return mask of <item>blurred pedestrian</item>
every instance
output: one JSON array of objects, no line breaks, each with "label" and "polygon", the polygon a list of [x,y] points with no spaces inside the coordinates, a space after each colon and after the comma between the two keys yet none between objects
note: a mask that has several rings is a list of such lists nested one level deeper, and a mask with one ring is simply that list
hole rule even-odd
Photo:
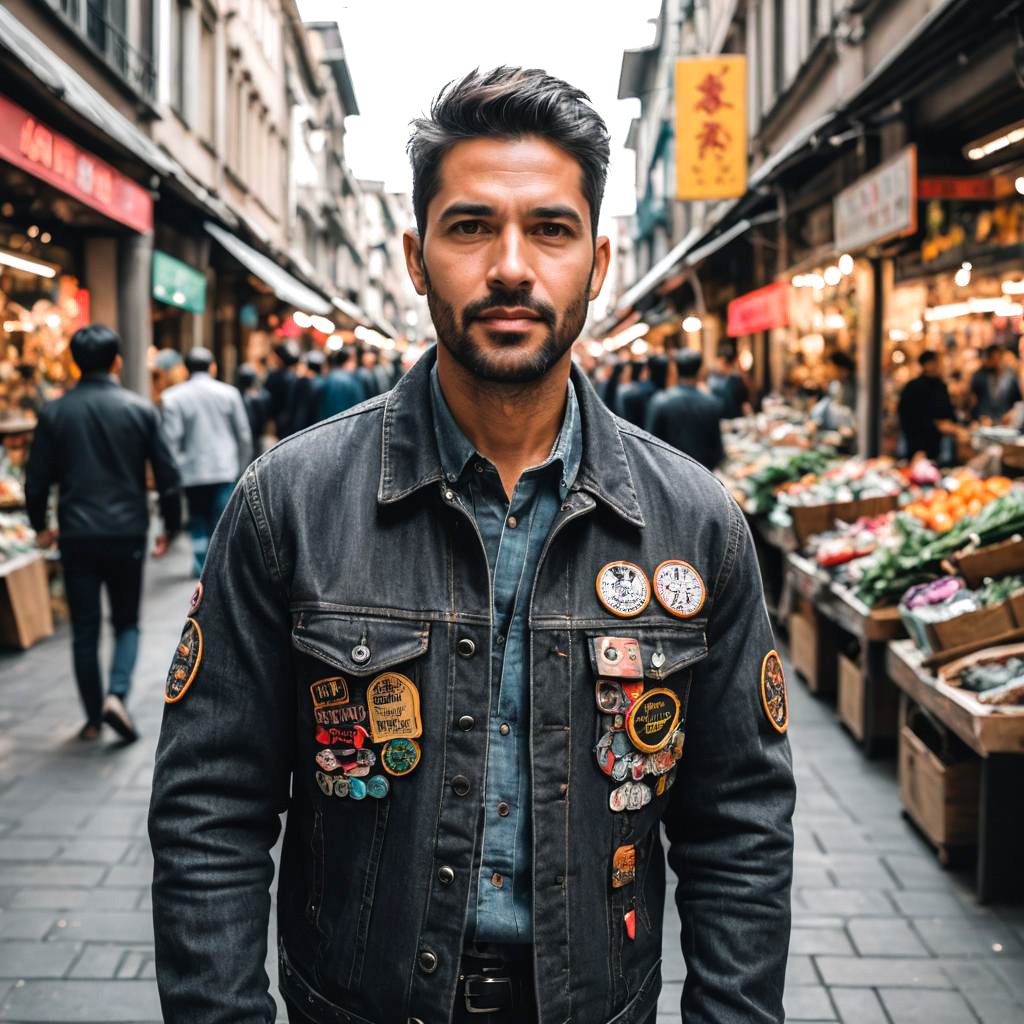
[{"label": "blurred pedestrian", "polygon": [[364,349],[359,350],[358,361],[359,365],[356,374],[357,378],[362,384],[366,398],[374,397],[382,392],[375,370],[377,365],[377,351],[369,346]]},{"label": "blurred pedestrian", "polygon": [[731,341],[719,346],[714,370],[708,375],[708,385],[711,395],[718,400],[722,409],[722,419],[731,419],[750,414],[752,410],[749,387],[744,376],[739,369],[736,348]]},{"label": "blurred pedestrian", "polygon": [[826,365],[828,380],[826,394],[810,409],[810,419],[820,430],[837,432],[851,438],[855,428],[855,413],[857,400],[856,387],[856,365],[852,357],[842,350],[836,350],[829,355]]},{"label": "blurred pedestrian", "polygon": [[270,396],[270,416],[273,421],[278,438],[286,437],[292,431],[286,417],[291,405],[291,395],[296,379],[296,369],[301,357],[301,352],[297,344],[291,339],[275,346],[272,353],[272,367],[266,376],[264,385]]},{"label": "blurred pedestrian", "polygon": [[616,405],[613,412],[635,425],[642,427],[645,419],[647,404],[654,391],[654,386],[650,378],[647,359],[632,360],[630,381],[619,388],[616,397]]},{"label": "blurred pedestrian", "polygon": [[336,352],[332,352],[328,358],[330,369],[326,377],[320,398],[319,419],[325,419],[360,404],[366,397],[365,390],[355,374],[357,363],[356,351],[353,347],[348,346]]},{"label": "blurred pedestrian", "polygon": [[724,455],[720,424],[721,407],[717,399],[699,389],[697,381],[704,361],[699,351],[686,349],[676,354],[678,383],[675,387],[653,398],[647,417],[646,429],[657,437],[693,458],[711,471],[718,466]]},{"label": "blurred pedestrian", "polygon": [[1004,350],[1000,344],[990,344],[984,351],[981,367],[971,377],[970,386],[973,418],[988,423],[1000,423],[1015,404],[1022,400],[1021,391],[1014,368],[1006,365]]},{"label": "blurred pedestrian", "polygon": [[239,367],[236,376],[236,385],[242,398],[249,424],[254,453],[258,455],[263,446],[261,441],[267,430],[271,414],[270,394],[263,385],[258,368],[252,364],[246,363]]},{"label": "blurred pedestrian", "polygon": [[326,357],[320,349],[313,349],[303,354],[298,367],[290,398],[287,419],[290,433],[295,433],[317,422],[320,417],[319,412],[324,382],[323,370],[326,364]]},{"label": "blurred pedestrian", "polygon": [[919,356],[920,374],[904,386],[898,402],[898,414],[908,459],[921,452],[934,461],[939,461],[942,453],[943,435],[954,433],[956,429],[954,412],[948,389],[942,378],[938,353],[926,349]]},{"label": "blurred pedestrian", "polygon": [[[139,645],[139,611],[148,527],[146,464],[151,466],[156,484],[163,527],[152,554],[161,557],[181,526],[180,478],[174,457],[162,432],[159,414],[151,403],[120,386],[116,376],[121,366],[120,339],[114,331],[98,324],[76,330],[70,341],[70,352],[82,375],[78,384],[64,396],[41,408],[27,466],[25,491],[28,514],[41,548],[58,540],[71,623],[74,673],[87,721],[78,734],[84,741],[98,738],[102,721],[108,724],[126,741],[137,739],[137,730],[126,706]],[[115,637],[106,698],[99,663],[102,588],[107,592]],[[47,499],[52,485],[58,485],[57,533],[47,527]]]},{"label": "blurred pedestrian", "polygon": [[212,352],[197,346],[184,357],[189,379],[165,391],[162,404],[166,433],[178,463],[188,505],[189,527],[193,548],[193,572],[198,577],[202,571],[211,535],[229,498],[235,482],[252,459],[253,445],[245,405],[237,389],[215,379],[216,368]]}]

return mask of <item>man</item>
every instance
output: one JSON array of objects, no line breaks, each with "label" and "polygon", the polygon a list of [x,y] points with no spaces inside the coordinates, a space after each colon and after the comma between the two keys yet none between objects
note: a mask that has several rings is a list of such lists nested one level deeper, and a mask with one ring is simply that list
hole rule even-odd
[{"label": "man", "polygon": [[215,379],[216,368],[210,350],[196,346],[185,356],[188,380],[170,388],[163,394],[162,405],[166,434],[178,461],[188,506],[189,528],[193,550],[193,572],[197,577],[201,574],[212,534],[239,476],[252,459],[253,444],[245,406],[237,389]]},{"label": "man", "polygon": [[634,425],[642,426],[648,401],[653,393],[654,387],[650,379],[647,359],[633,359],[629,365],[630,378],[628,383],[621,385],[617,393],[615,412]]},{"label": "man", "polygon": [[972,376],[970,383],[973,417],[985,423],[1000,423],[1015,404],[1022,400],[1020,387],[1013,367],[1003,366],[1004,350],[999,344],[990,344],[984,351],[982,363]]},{"label": "man", "polygon": [[263,384],[257,366],[245,362],[238,369],[236,375],[236,386],[242,398],[248,420],[254,451],[260,447],[270,418],[270,396]]},{"label": "man", "polygon": [[737,353],[734,342],[720,344],[718,351],[715,369],[708,375],[708,387],[711,395],[717,399],[722,409],[722,419],[731,419],[750,414],[752,410],[749,388],[743,375],[739,370]]},{"label": "man", "polygon": [[830,353],[826,364],[829,382],[826,394],[811,408],[810,419],[821,431],[836,431],[848,437],[852,437],[855,424],[856,396],[856,363],[845,351],[837,350]]},{"label": "man", "polygon": [[664,879],[659,822],[666,821],[688,964],[682,1014],[689,1020],[780,1022],[789,922],[793,788],[786,729],[786,699],[748,530],[722,486],[693,463],[607,412],[571,361],[571,349],[607,271],[611,247],[595,233],[608,159],[608,131],[581,92],[541,72],[503,67],[450,84],[414,128],[410,146],[417,231],[404,236],[409,273],[428,303],[439,341],[388,394],[287,441],[248,470],[215,537],[200,596],[170,670],[150,818],[158,982],[166,1021],[270,1020],[275,1012],[263,967],[278,815],[288,812],[278,892],[280,979],[292,1022],[653,1022],[658,994]]},{"label": "man", "polygon": [[313,349],[303,354],[300,364],[301,369],[296,379],[292,390],[287,417],[291,434],[296,432],[318,421],[323,387],[325,380],[323,371],[326,365],[326,357],[320,349]]},{"label": "man", "polygon": [[941,376],[940,362],[936,351],[925,350],[919,356],[920,374],[905,385],[898,403],[898,415],[904,438],[907,458],[911,458],[921,452],[934,461],[940,460],[943,435],[956,433],[955,414],[947,387]]},{"label": "man", "polygon": [[365,400],[366,394],[362,384],[355,375],[357,364],[356,350],[351,346],[346,346],[336,352],[332,352],[328,358],[330,367],[320,397],[319,419],[324,419],[349,409]]},{"label": "man", "polygon": [[721,407],[718,401],[698,388],[698,380],[703,361],[700,351],[686,349],[676,354],[678,383],[676,387],[654,398],[649,410],[646,427],[649,432],[695,460],[710,471],[716,468],[724,456],[720,424]]},{"label": "man", "polygon": [[373,348],[368,346],[364,349],[358,349],[358,366],[355,372],[357,378],[362,385],[367,398],[375,397],[382,392],[376,372],[377,362],[377,351]]},{"label": "man", "polygon": [[292,339],[275,346],[272,353],[273,368],[266,374],[265,387],[270,397],[270,411],[278,438],[287,437],[292,431],[287,415],[291,405],[291,395],[297,379],[296,368],[300,361],[301,352],[298,346]]},{"label": "man", "polygon": [[[151,403],[119,386],[117,375],[121,366],[120,339],[114,331],[100,324],[76,330],[70,341],[70,352],[82,375],[78,384],[63,397],[43,407],[38,419],[26,471],[26,501],[29,518],[43,549],[58,539],[71,622],[74,672],[87,720],[78,735],[84,740],[98,739],[103,721],[128,742],[137,738],[137,730],[126,706],[139,644],[138,622],[148,527],[146,464],[150,464],[157,487],[164,532],[156,541],[153,557],[162,557],[181,525],[180,482],[174,459],[161,432],[159,415]],[[101,627],[101,592],[106,588],[115,636],[108,691],[104,698],[98,652]],[[58,533],[47,528],[47,507],[50,488],[58,485]]]}]

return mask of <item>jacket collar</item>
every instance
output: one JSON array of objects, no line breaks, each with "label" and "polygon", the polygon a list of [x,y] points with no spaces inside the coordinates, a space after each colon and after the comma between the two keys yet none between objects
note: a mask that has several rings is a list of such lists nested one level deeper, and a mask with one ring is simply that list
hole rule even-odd
[{"label": "jacket collar", "polygon": [[[377,500],[383,504],[395,503],[428,485],[443,481],[443,472],[436,444],[430,388],[430,375],[437,353],[433,349],[419,359],[387,396],[383,416],[381,466]],[[645,524],[616,420],[597,396],[585,375],[574,364],[571,371],[581,418],[584,447],[575,487],[588,491],[624,519],[638,527]]]}]

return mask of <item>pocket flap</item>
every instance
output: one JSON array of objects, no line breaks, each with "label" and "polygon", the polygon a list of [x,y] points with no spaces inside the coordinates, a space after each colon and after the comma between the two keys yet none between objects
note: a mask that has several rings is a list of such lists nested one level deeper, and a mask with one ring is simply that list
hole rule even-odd
[{"label": "pocket flap", "polygon": [[366,676],[377,674],[387,668],[418,657],[428,650],[430,622],[381,619],[303,611],[298,614],[292,632],[292,642],[295,647],[351,675]]},{"label": "pocket flap", "polygon": [[[625,629],[587,632],[588,646],[593,670],[596,676],[630,678],[628,668],[613,672],[606,657],[608,646],[619,648],[618,665],[628,663],[630,649],[639,649],[643,678],[660,680],[706,657],[708,653],[706,634],[698,629]],[[607,643],[609,637],[621,640],[635,641],[636,648]]]}]

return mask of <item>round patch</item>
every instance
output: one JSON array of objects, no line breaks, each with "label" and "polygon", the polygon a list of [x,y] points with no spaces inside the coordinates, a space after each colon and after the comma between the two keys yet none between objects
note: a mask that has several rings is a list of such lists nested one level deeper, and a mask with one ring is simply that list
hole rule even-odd
[{"label": "round patch", "polygon": [[343,776],[334,777],[334,788],[333,795],[338,798],[346,798],[349,794],[350,784],[348,779]]},{"label": "round patch", "polygon": [[188,617],[165,680],[165,702],[173,703],[182,699],[196,676],[202,655],[203,642],[201,629],[197,621]]},{"label": "round patch", "polygon": [[373,775],[367,781],[367,794],[371,797],[377,799],[382,799],[387,796],[390,789],[390,783],[386,776],[378,775]]},{"label": "round patch", "polygon": [[788,727],[788,700],[783,669],[779,656],[773,649],[765,657],[762,664],[760,689],[762,702],[766,714],[771,724],[780,734],[784,734]]},{"label": "round patch", "polygon": [[597,595],[602,605],[611,613],[620,617],[634,617],[644,611],[650,601],[651,591],[649,580],[641,568],[635,564],[623,561],[614,561],[601,568],[596,580]]},{"label": "round patch", "polygon": [[627,731],[636,748],[646,753],[657,752],[668,745],[679,722],[681,711],[680,701],[673,691],[661,688],[644,692],[631,707],[627,717]]},{"label": "round patch", "polygon": [[384,747],[381,754],[381,763],[387,773],[396,776],[403,776],[409,774],[418,764],[421,756],[420,747],[413,739],[399,738],[389,741]]},{"label": "round patch", "polygon": [[697,614],[703,606],[705,599],[705,589],[703,581],[695,569],[687,562],[680,560],[668,560],[661,563],[655,570],[653,576],[654,592],[659,602],[670,614],[682,618],[688,618]]},{"label": "round patch", "polygon": [[352,799],[361,800],[365,798],[367,794],[367,786],[360,778],[349,778],[349,795]]}]

